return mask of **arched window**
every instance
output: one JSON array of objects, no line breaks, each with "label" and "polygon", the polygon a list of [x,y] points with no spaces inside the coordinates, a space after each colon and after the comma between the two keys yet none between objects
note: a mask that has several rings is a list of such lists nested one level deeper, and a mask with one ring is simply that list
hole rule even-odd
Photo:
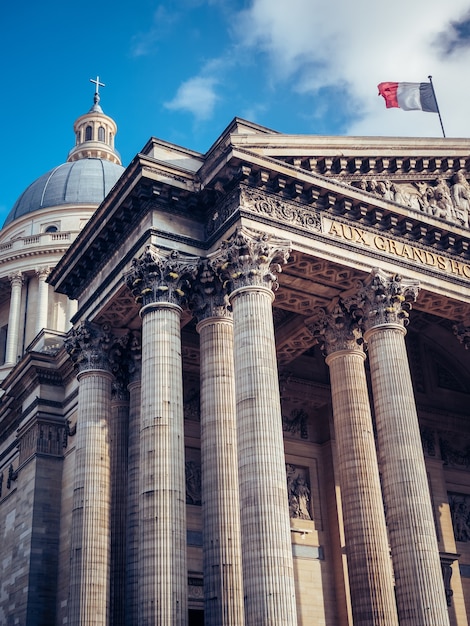
[{"label": "arched window", "polygon": [[89,141],[92,140],[92,125],[91,127],[90,125],[86,127],[85,134],[85,141]]},{"label": "arched window", "polygon": [[101,126],[98,129],[98,140],[102,142],[105,142],[105,128]]},{"label": "arched window", "polygon": [[49,225],[45,230],[46,233],[54,233],[58,231],[58,227],[55,225]]}]

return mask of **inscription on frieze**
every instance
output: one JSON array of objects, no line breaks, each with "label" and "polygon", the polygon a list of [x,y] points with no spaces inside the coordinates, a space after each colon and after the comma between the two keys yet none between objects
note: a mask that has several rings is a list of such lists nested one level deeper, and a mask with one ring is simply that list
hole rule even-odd
[{"label": "inscription on frieze", "polygon": [[464,279],[470,279],[470,264],[459,261],[423,248],[396,240],[341,222],[323,217],[323,229],[325,233],[336,240],[340,240],[351,243],[363,249],[381,253],[387,256],[401,259],[412,264],[430,268]]}]

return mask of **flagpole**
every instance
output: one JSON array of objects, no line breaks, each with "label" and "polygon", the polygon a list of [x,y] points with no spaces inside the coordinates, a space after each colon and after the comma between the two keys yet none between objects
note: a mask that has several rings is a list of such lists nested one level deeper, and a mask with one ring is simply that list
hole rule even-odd
[{"label": "flagpole", "polygon": [[428,79],[429,79],[436,105],[437,112],[438,114],[441,127],[444,139],[446,137],[443,124],[442,119],[439,108],[435,92],[432,80],[432,76],[430,75],[429,74]]}]

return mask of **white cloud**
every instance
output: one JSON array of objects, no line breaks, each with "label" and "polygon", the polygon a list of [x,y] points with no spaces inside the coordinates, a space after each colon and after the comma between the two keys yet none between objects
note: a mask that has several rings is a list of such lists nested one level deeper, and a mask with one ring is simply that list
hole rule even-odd
[{"label": "white cloud", "polygon": [[253,0],[250,8],[240,13],[236,22],[235,33],[243,45],[265,55],[269,64],[270,81],[291,81],[298,92],[318,94],[318,90],[327,87],[342,87],[359,114],[348,130],[349,134],[420,135],[439,136],[440,130],[437,115],[386,109],[382,98],[377,97],[377,83],[388,80],[419,82],[427,80],[428,74],[432,74],[447,133],[451,136],[470,136],[470,118],[466,106],[470,98],[470,82],[467,77],[470,58],[470,49],[463,44],[451,55],[445,55],[437,42],[445,31],[451,31],[451,21],[461,20],[468,11],[468,0],[395,0],[392,4],[373,0],[342,0],[332,3],[319,0],[290,0],[286,2],[274,2],[270,0]]},{"label": "white cloud", "polygon": [[197,120],[205,120],[211,118],[218,97],[215,91],[217,81],[215,77],[210,77],[196,76],[186,81],[180,85],[174,98],[169,102],[165,103],[165,106],[170,109],[184,111],[188,112],[194,115]]}]

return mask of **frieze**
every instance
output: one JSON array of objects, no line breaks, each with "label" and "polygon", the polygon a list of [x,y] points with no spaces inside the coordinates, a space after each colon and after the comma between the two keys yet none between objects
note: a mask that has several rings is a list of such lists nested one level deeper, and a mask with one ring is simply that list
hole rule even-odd
[{"label": "frieze", "polygon": [[308,231],[321,232],[321,220],[319,212],[308,208],[303,205],[292,202],[271,194],[263,193],[250,187],[242,186],[241,192],[240,204],[244,210],[248,210],[262,216],[294,226]]},{"label": "frieze", "polygon": [[439,177],[433,181],[412,181],[404,183],[398,183],[389,179],[377,180],[376,179],[356,181],[353,185],[363,190],[367,191],[384,200],[393,202],[419,212],[439,218],[463,228],[468,228],[469,224],[470,200],[470,187],[462,171],[455,173],[448,182],[444,177]]}]

